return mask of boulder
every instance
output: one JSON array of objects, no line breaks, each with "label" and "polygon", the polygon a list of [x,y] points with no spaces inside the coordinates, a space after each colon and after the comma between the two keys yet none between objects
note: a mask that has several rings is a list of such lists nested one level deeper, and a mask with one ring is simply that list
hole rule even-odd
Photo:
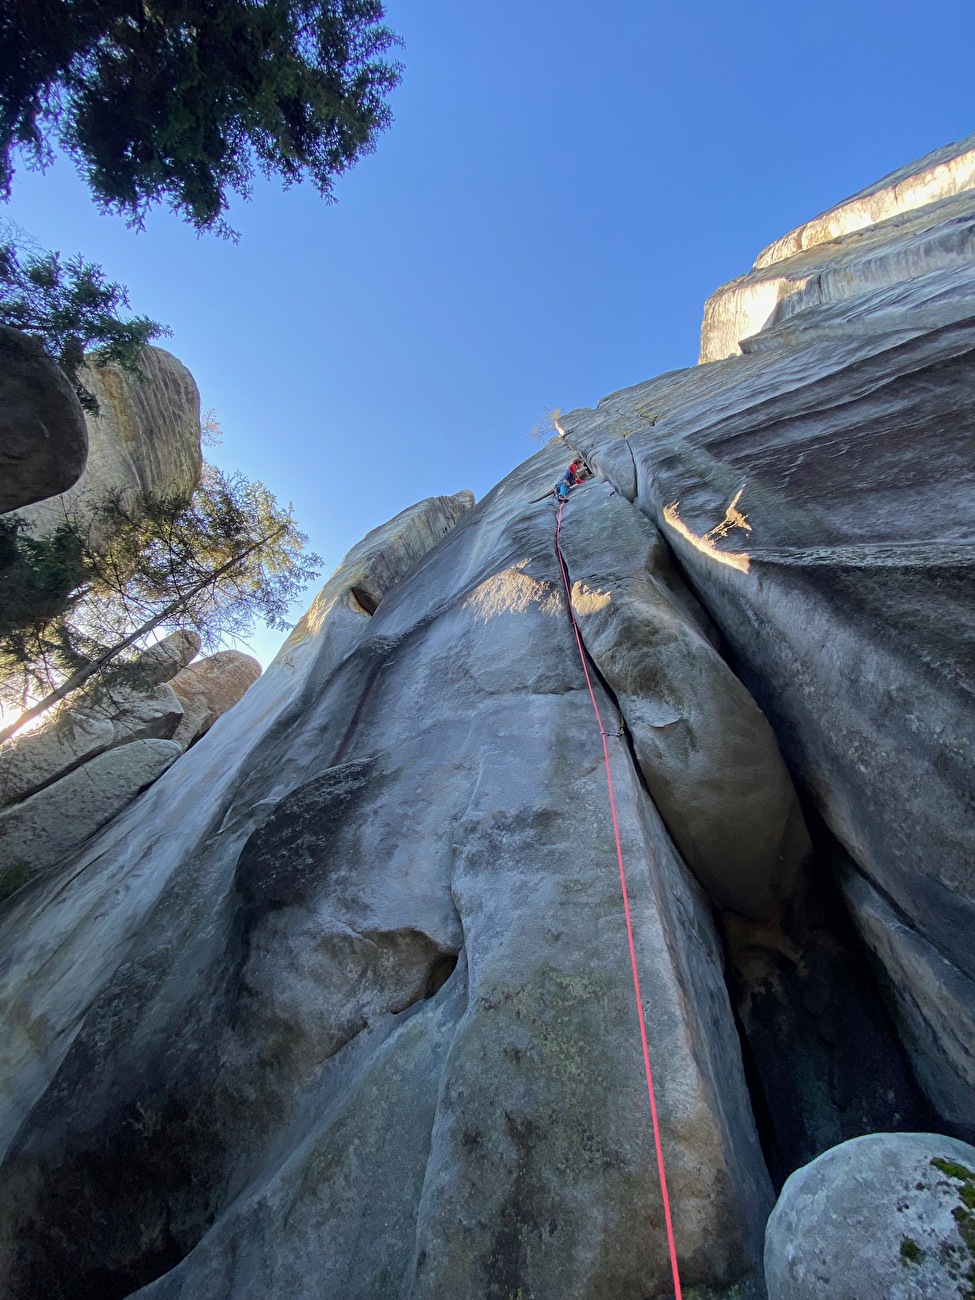
[{"label": "boulder", "polygon": [[769,1300],[967,1300],[975,1283],[975,1147],[948,1137],[925,1133],[876,1133],[854,1139],[831,1149],[789,1177],[770,1218],[766,1232],[765,1269]]},{"label": "boulder", "polygon": [[114,729],[110,721],[70,713],[46,728],[21,734],[0,751],[0,807],[11,805],[51,783],[112,745],[114,738]]},{"label": "boulder", "polygon": [[155,684],[169,682],[191,662],[200,650],[201,640],[199,633],[192,629],[177,629],[143,651],[138,658],[139,667],[146,681]]},{"label": "boulder", "polygon": [[141,739],[172,739],[183,718],[183,708],[171,685],[163,683],[146,689],[113,689],[100,695],[97,701],[89,706],[89,716],[101,717],[111,721],[113,728],[113,745],[117,746]]},{"label": "boulder", "polygon": [[19,512],[42,535],[69,518],[97,544],[105,526],[93,522],[94,512],[105,498],[115,494],[130,508],[144,493],[159,500],[174,496],[189,499],[199,480],[202,462],[200,443],[200,397],[192,375],[175,357],[160,348],[146,347],[140,365],[145,377],[143,381],[114,365],[84,367],[79,377],[95,396],[99,406],[98,415],[86,414],[89,450],[84,474],[72,488]]},{"label": "boulder", "polygon": [[674,570],[658,529],[603,482],[571,502],[562,541],[576,618],[586,649],[616,698],[653,800],[683,857],[716,904],[754,919],[770,919],[795,897],[812,849],[795,792],[768,721],[709,640],[698,609],[686,614],[695,603]]},{"label": "boulder", "polygon": [[84,415],[72,384],[38,340],[8,326],[0,325],[0,513],[14,510],[67,491],[82,476],[88,453],[88,438]]},{"label": "boulder", "polygon": [[140,653],[136,661],[139,677],[132,683],[106,686],[96,678],[90,690],[73,705],[74,713],[98,721],[112,723],[114,746],[138,739],[171,739],[184,718],[182,704],[168,683],[177,675],[199,650],[201,637],[193,630],[178,629]]},{"label": "boulder", "polygon": [[101,753],[68,774],[14,806],[0,812],[0,893],[4,895],[58,864],[70,861],[82,844],[123,809],[142,790],[158,778],[182,753],[181,747],[169,740],[137,740],[123,748]]},{"label": "boulder", "polygon": [[171,686],[183,709],[183,716],[173,738],[186,749],[204,734],[217,719],[234,706],[261,675],[261,666],[258,660],[239,651],[226,650],[199,660],[183,670],[171,680]]}]

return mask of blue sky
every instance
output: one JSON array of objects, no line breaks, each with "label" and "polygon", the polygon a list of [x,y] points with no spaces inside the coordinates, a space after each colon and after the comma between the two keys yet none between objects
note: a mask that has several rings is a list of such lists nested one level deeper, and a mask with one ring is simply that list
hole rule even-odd
[{"label": "blue sky", "polygon": [[[98,213],[68,162],[60,160],[43,176],[19,170],[11,200],[0,212],[49,248],[83,253],[129,287],[133,309],[170,325],[174,337],[162,342],[191,369],[226,435],[210,458],[265,482],[295,513],[329,572],[364,533],[419,497],[471,487],[479,497],[535,448],[526,435],[548,408],[592,405],[608,392],[695,361],[703,301],[720,284],[746,270],[763,245],[911,158],[975,131],[972,63],[975,11],[969,0],[772,3],[658,5],[637,0],[605,0],[598,8],[565,0],[497,0],[490,6],[443,0],[390,0],[387,21],[403,38],[404,81],[391,98],[395,121],[376,151],[336,184],[337,203],[325,206],[311,188],[263,183],[231,213],[240,244],[204,237],[157,209],[139,234]],[[283,636],[261,632],[251,644],[266,663]]]}]

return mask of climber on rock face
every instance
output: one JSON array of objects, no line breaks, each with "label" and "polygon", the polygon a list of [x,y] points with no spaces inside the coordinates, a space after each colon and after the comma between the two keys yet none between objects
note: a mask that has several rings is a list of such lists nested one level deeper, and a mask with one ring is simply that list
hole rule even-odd
[{"label": "climber on rock face", "polygon": [[555,494],[558,501],[563,502],[568,499],[570,489],[577,484],[591,477],[591,473],[584,460],[580,458],[572,462],[566,472],[558,481],[555,487]]}]

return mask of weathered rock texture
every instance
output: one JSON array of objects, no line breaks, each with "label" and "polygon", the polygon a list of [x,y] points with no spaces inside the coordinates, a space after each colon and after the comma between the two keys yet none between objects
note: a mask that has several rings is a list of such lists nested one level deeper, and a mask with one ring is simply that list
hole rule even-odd
[{"label": "weathered rock texture", "polygon": [[[574,611],[606,731],[685,1295],[760,1297],[762,1240],[774,1184],[832,1144],[874,1129],[965,1128],[965,1044],[972,1045],[970,820],[971,384],[975,363],[972,267],[962,262],[916,275],[910,257],[890,261],[887,286],[813,305],[760,335],[746,355],[662,377],[565,418],[566,431],[473,507],[468,493],[419,503],[354,547],[267,671],[232,710],[72,861],[17,893],[0,916],[0,1002],[7,1026],[0,1083],[0,1287],[11,1300],[60,1295],[167,1300],[429,1300],[661,1300],[672,1292],[603,758],[570,615]],[[572,450],[586,453],[598,476],[572,492],[562,519],[563,589],[549,486]],[[904,237],[902,214],[869,232],[878,245]],[[866,950],[889,1000],[875,992]]]},{"label": "weathered rock texture", "polygon": [[[879,257],[892,248],[904,254],[887,263],[882,288],[854,278],[844,299],[807,303],[751,339],[746,355],[663,376],[564,418],[569,442],[661,528],[690,584],[724,635],[731,662],[770,720],[801,791],[843,847],[843,886],[855,923],[878,965],[902,1039],[940,1127],[965,1138],[975,1136],[973,1045],[975,1041],[975,872],[973,659],[975,592],[975,465],[971,453],[975,423],[975,261],[967,254],[930,271],[929,240],[965,250],[975,234],[975,191],[970,190],[813,248],[825,284],[831,266],[845,267],[850,239],[869,240]],[[780,937],[765,944],[788,952]]]},{"label": "weathered rock texture", "polygon": [[139,739],[123,747],[98,754],[54,783],[0,813],[0,867],[7,887],[15,879],[19,885],[18,866],[28,878],[70,858],[84,842],[122,810],[142,790],[161,775],[182,753],[181,747],[165,739]]},{"label": "weathered rock texture", "polygon": [[173,737],[186,749],[210,729],[215,721],[235,705],[261,674],[260,662],[253,657],[234,650],[219,651],[189,666],[172,679],[171,686],[183,710],[183,715]]},{"label": "weathered rock texture", "polygon": [[[910,321],[891,319],[882,292],[870,306],[866,320],[854,300],[933,272],[960,272],[961,284],[968,284],[975,251],[971,219],[975,204],[975,135],[960,142],[943,148],[895,172],[780,239],[759,255],[751,272],[721,287],[706,304],[701,340],[701,362],[714,361],[778,343],[794,326],[808,343],[811,329],[829,333],[880,331],[889,334],[914,324],[923,325],[924,304],[914,305]],[[832,303],[848,304],[839,315],[792,319],[812,307]],[[951,318],[951,305],[942,301],[928,318],[941,327]],[[897,313],[896,298],[888,308]],[[764,337],[775,326],[774,338]]]},{"label": "weathered rock texture", "polygon": [[73,387],[39,341],[9,327],[0,325],[0,513],[11,511],[68,490],[81,477],[89,450],[84,414]]},{"label": "weathered rock texture", "polygon": [[924,1133],[877,1133],[851,1140],[829,1151],[790,1177],[768,1223],[764,1261],[770,1300],[968,1300],[975,1285],[975,1147],[950,1138]]},{"label": "weathered rock texture", "polygon": [[27,733],[0,750],[0,807],[6,807],[34,793],[111,746],[114,739],[114,726],[107,720],[77,716],[59,726]]},{"label": "weathered rock texture", "polygon": [[[141,653],[134,664],[135,676],[127,685],[95,683],[87,692],[71,697],[69,711],[59,714],[48,727],[16,737],[0,750],[0,899],[76,852],[83,842],[113,817],[175,760],[172,748],[131,749],[123,758],[108,760],[103,751],[141,740],[175,741],[181,752],[239,700],[260,673],[259,662],[236,651],[221,652],[186,667],[201,646],[199,633],[180,628]],[[175,686],[185,678],[189,682],[178,695]],[[183,698],[189,703],[189,715],[184,714]],[[101,754],[102,762],[87,766]]]},{"label": "weathered rock texture", "polygon": [[[667,1286],[666,1250],[600,753],[556,562],[551,504],[531,499],[562,462],[556,446],[517,473],[453,528],[470,499],[437,499],[401,516],[353,552],[273,664],[233,711],[74,864],[70,906],[56,884],[23,893],[7,918],[9,997],[31,969],[33,1015],[7,1079],[10,1125],[23,1121],[7,1159],[4,1280],[11,1297],[61,1286],[69,1264],[46,1225],[76,1242],[69,1267],[78,1293],[123,1294],[163,1273],[154,1295],[211,1296],[218,1273],[234,1295],[507,1295],[519,1286],[537,1295],[645,1296]],[[771,1192],[751,1114],[718,941],[705,896],[677,856],[622,740],[613,750],[621,828],[635,871],[631,887],[673,1195],[683,1207],[677,1235],[688,1279],[720,1289],[755,1281]],[[122,1203],[111,1172],[121,1144],[140,1171]],[[35,1100],[54,1074],[59,1102],[34,1131]],[[104,930],[80,986],[72,951],[91,951],[90,923]],[[675,575],[665,572],[669,617],[690,601]],[[19,944],[41,909],[48,919],[41,948]],[[106,911],[99,901],[123,870],[126,900]],[[606,485],[592,484],[587,508],[616,510]],[[601,575],[573,559],[573,581],[597,590]],[[76,1070],[113,1080],[95,1093],[77,1087]],[[173,1219],[160,1178],[177,1191],[182,1209]],[[122,1014],[132,1029],[113,1035],[105,1018]]]},{"label": "weathered rock texture", "polygon": [[89,529],[96,505],[115,492],[129,506],[145,493],[158,500],[171,496],[191,496],[200,476],[200,397],[194,380],[184,365],[163,349],[147,347],[140,364],[146,379],[140,380],[112,365],[85,367],[80,377],[99,402],[98,415],[86,415],[89,449],[84,475],[68,491],[18,512],[40,534],[46,533],[70,517],[80,528]]}]

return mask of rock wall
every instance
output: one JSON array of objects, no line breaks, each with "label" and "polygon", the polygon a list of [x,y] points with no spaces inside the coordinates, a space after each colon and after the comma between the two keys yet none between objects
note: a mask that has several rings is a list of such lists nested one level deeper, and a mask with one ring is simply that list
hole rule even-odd
[{"label": "rock wall", "polygon": [[200,444],[200,397],[195,381],[183,364],[162,348],[146,347],[141,364],[145,379],[141,380],[113,365],[84,367],[79,378],[95,396],[99,407],[98,415],[84,414],[89,446],[87,464],[79,480],[66,492],[18,511],[40,534],[51,530],[69,516],[84,528],[90,524],[93,507],[109,493],[121,493],[123,500],[130,503],[143,493],[160,498],[175,495],[191,496],[199,479],[202,462]]},{"label": "rock wall", "polygon": [[[970,238],[961,164],[948,182],[936,168],[966,153],[960,145],[901,174],[957,189],[905,212],[876,187],[831,241],[828,221],[787,243],[786,256],[816,256],[825,285],[857,237],[884,261],[886,281],[848,277],[852,292],[799,295],[736,356],[658,378],[564,418],[564,433],[474,505],[468,493],[419,503],[354,547],[258,683],[170,769],[80,852],[11,898],[0,915],[0,1001],[7,1029],[0,1083],[0,1289],[9,1297],[288,1298],[504,1300],[662,1300],[672,1289],[602,753],[572,622],[577,626],[606,732],[685,1296],[762,1298],[764,1230],[777,1185],[826,1149],[862,1134],[930,1128],[971,1137],[972,965],[971,675],[973,266],[965,257],[932,265],[928,250]],[[580,451],[597,473],[569,496],[557,552],[554,503],[540,495]]]},{"label": "rock wall", "polygon": [[0,748],[0,900],[65,861],[175,762],[216,720],[236,704],[261,671],[258,660],[232,649],[189,663],[200,649],[200,636],[194,632],[179,629],[138,656],[133,685],[95,686],[71,699],[70,708],[61,712],[49,726],[19,736]]},{"label": "rock wall", "polygon": [[86,462],[88,447],[84,415],[71,383],[38,340],[8,326],[0,325],[0,513],[15,510],[69,489],[80,478]]},{"label": "rock wall", "polygon": [[[972,816],[975,465],[970,454],[975,422],[970,398],[975,372],[975,262],[967,252],[975,235],[975,191],[969,190],[814,247],[822,283],[846,273],[851,238],[867,241],[878,256],[892,247],[882,288],[849,277],[845,295],[832,301],[797,298],[788,315],[745,341],[745,355],[660,377],[565,418],[569,442],[661,528],[689,582],[724,634],[730,661],[768,716],[802,794],[842,846],[832,852],[846,903],[880,974],[903,1042],[940,1124],[959,1137],[973,1136],[975,972],[969,935],[975,915],[975,828]],[[951,264],[928,270],[930,239],[960,251]],[[971,141],[942,152],[967,156]]]}]

